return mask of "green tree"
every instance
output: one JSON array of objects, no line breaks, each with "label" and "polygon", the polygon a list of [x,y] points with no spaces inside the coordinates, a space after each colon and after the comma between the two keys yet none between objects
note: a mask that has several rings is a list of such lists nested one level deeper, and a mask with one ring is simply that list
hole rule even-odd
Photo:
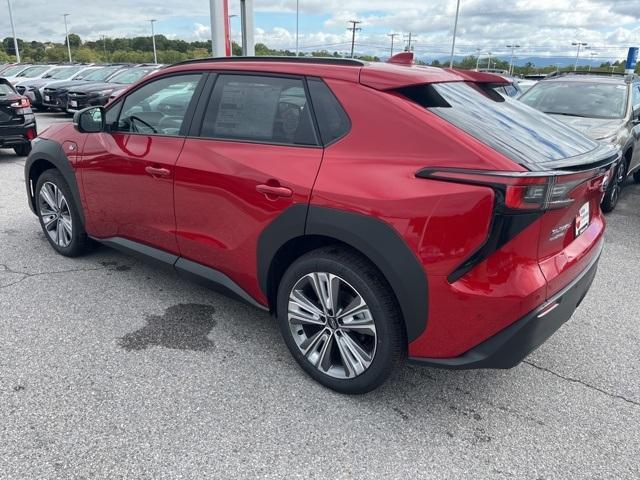
[{"label": "green tree", "polygon": [[[81,38],[77,34],[71,33],[68,36],[68,40],[71,47],[74,48],[78,48],[80,47],[82,43]],[[66,46],[67,44],[67,40],[65,37],[64,45]]]}]

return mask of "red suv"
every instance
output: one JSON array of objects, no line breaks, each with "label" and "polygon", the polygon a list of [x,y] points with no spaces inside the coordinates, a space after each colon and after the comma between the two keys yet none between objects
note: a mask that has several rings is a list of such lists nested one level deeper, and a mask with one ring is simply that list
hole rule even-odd
[{"label": "red suv", "polygon": [[404,53],[385,64],[333,59],[289,58],[223,58],[185,62],[150,75],[105,107],[92,107],[76,113],[73,124],[53,125],[38,138],[26,163],[27,198],[53,248],[65,256],[79,256],[93,240],[170,265],[180,274],[206,282],[276,316],[286,344],[302,368],[319,382],[340,392],[361,393],[376,388],[405,357],[420,364],[450,368],[508,368],[516,365],[568,320],[592,284],[603,242],[604,220],[599,207],[610,168],[620,155],[614,147],[599,144],[526,105],[505,98],[493,90],[505,80],[490,74],[415,66]]}]

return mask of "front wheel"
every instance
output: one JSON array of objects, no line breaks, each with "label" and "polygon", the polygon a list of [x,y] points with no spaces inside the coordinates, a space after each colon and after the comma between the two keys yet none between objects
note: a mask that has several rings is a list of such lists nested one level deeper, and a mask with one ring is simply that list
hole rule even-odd
[{"label": "front wheel", "polygon": [[627,163],[624,159],[616,171],[615,178],[611,182],[602,201],[601,205],[603,212],[607,213],[614,210],[617,204],[624,184],[626,180]]},{"label": "front wheel", "polygon": [[62,255],[72,257],[80,255],[89,248],[89,240],[83,226],[78,209],[74,202],[70,188],[62,176],[56,169],[46,170],[39,178],[35,190],[35,205],[42,229],[47,239],[53,248]]},{"label": "front wheel", "polygon": [[293,263],[285,273],[279,286],[277,303],[278,319],[282,335],[294,358],[309,375],[325,386],[342,393],[356,394],[368,392],[380,386],[403,359],[406,344],[399,308],[388,284],[379,272],[365,259],[355,253],[337,248],[329,247],[316,250],[306,254]]}]

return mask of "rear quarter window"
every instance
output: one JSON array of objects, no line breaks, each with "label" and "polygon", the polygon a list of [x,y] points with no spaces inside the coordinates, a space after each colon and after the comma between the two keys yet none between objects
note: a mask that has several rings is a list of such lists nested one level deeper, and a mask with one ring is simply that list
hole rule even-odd
[{"label": "rear quarter window", "polygon": [[323,145],[328,145],[338,140],[347,134],[351,126],[349,118],[339,102],[329,88],[323,81],[316,79],[309,79],[308,84],[309,91]]}]

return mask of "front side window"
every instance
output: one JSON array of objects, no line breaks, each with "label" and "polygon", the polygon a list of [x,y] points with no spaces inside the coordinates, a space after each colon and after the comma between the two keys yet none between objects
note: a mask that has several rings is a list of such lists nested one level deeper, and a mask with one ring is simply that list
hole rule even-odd
[{"label": "front side window", "polygon": [[317,144],[303,82],[301,79],[246,75],[220,75],[217,80],[206,110],[200,136],[210,138],[297,145],[313,145]]},{"label": "front side window", "polygon": [[121,109],[117,123],[112,115],[107,114],[107,121],[112,131],[147,134],[170,135],[180,135],[182,125],[190,103],[201,76],[200,74],[190,74],[165,77],[151,82],[129,94],[123,101],[112,107],[109,111]]},{"label": "front side window", "polygon": [[546,113],[550,114],[607,119],[616,119],[621,118],[625,115],[627,106],[627,85],[615,83],[605,83],[570,81],[563,82],[559,81],[541,81],[525,95],[519,99],[524,103]]}]

